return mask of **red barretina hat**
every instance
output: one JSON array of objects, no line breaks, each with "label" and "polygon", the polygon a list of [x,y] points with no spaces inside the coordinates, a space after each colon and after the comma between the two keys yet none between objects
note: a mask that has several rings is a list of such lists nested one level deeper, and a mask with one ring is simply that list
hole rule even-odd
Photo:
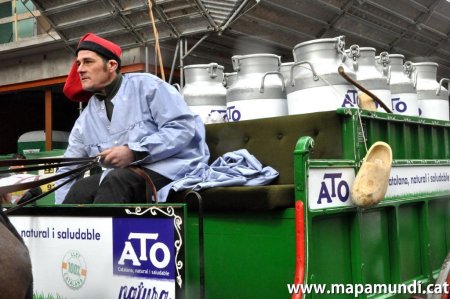
[{"label": "red barretina hat", "polygon": [[[92,33],[88,33],[81,38],[77,48],[76,53],[81,50],[88,50],[93,51],[99,54],[109,60],[116,60],[118,63],[118,67],[120,70],[121,64],[120,57],[122,53],[121,48],[116,44],[112,42],[102,38]],[[67,98],[73,101],[79,102],[83,102],[88,100],[92,96],[91,92],[83,90],[82,87],[79,75],[77,71],[78,67],[75,59],[71,68],[64,86],[63,91]]]}]

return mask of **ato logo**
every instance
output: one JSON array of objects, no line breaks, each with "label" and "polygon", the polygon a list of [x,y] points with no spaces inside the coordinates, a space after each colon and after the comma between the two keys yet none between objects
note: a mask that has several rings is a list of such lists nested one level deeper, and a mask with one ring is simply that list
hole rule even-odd
[{"label": "ato logo", "polygon": [[323,175],[323,179],[321,183],[321,186],[317,202],[317,204],[322,204],[323,200],[327,203],[332,203],[336,198],[342,202],[346,202],[349,198],[350,193],[350,189],[348,184],[345,180],[341,179],[343,173],[326,173]]},{"label": "ato logo", "polygon": [[[160,242],[156,242],[147,249],[147,240],[158,240],[158,233],[133,233],[133,232],[129,234],[128,240],[139,240],[139,251],[140,253],[139,258],[131,242],[129,241],[125,241],[124,248],[118,262],[119,265],[125,265],[125,260],[130,260],[133,266],[141,266],[142,262],[150,261],[151,264],[157,268],[161,269],[165,268],[169,264],[171,255],[168,246]],[[159,250],[161,256],[158,260],[157,253]]]},{"label": "ato logo", "polygon": [[169,218],[113,218],[113,270],[115,275],[121,275],[150,278],[156,278],[173,279],[175,276],[175,251],[174,228],[173,219]]},{"label": "ato logo", "polygon": [[341,107],[353,107],[357,106],[357,101],[358,97],[357,92],[356,90],[347,90],[347,92],[345,96],[342,104]]}]

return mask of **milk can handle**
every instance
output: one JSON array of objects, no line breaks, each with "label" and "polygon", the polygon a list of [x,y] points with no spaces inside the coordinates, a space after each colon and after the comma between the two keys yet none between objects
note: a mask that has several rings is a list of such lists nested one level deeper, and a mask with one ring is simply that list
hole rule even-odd
[{"label": "milk can handle", "polygon": [[240,69],[240,63],[239,65],[240,56],[235,56],[233,57],[232,58],[232,64],[234,71],[239,71]]},{"label": "milk can handle", "polygon": [[436,92],[437,97],[440,94],[442,85],[445,82],[447,82],[447,89],[450,82],[450,79],[446,78],[442,78],[439,83],[439,86]]},{"label": "milk can handle", "polygon": [[358,65],[359,67],[358,60],[359,56],[360,58],[360,49],[359,45],[353,44],[355,45],[350,46],[349,51],[349,57],[352,59],[353,63],[353,69],[356,71],[358,71]]},{"label": "milk can handle", "polygon": [[410,78],[411,78],[411,76],[414,70],[414,67],[411,61],[406,61],[403,66],[405,74]]},{"label": "milk can handle", "polygon": [[210,63],[209,65],[209,69],[208,71],[210,75],[210,78],[215,78],[217,77],[217,73],[218,65],[217,63]]},{"label": "milk can handle", "polygon": [[181,92],[181,87],[178,83],[175,83],[171,85],[174,86],[181,94],[182,90]]},{"label": "milk can handle", "polygon": [[316,73],[312,64],[308,61],[299,61],[301,62],[297,62],[293,64],[292,64],[290,72],[290,78],[289,83],[290,81],[291,86],[295,86],[295,82],[293,76],[293,72],[295,67],[304,64],[308,64],[313,75],[313,80],[318,82],[319,78]]},{"label": "milk can handle", "polygon": [[379,58],[379,63],[382,65],[383,69],[383,74],[386,78],[387,76],[387,81],[389,84],[391,77],[391,68],[390,64],[389,53],[385,51],[384,51],[380,53]]},{"label": "milk can handle", "polygon": [[336,45],[336,50],[340,53],[342,54],[342,62],[345,62],[347,55],[346,57],[345,50],[345,36],[339,36],[335,39],[337,40]]},{"label": "milk can handle", "polygon": [[280,73],[282,72],[272,71],[270,72],[266,72],[263,76],[261,81],[261,85],[259,91],[261,93],[265,92],[264,91],[264,85],[265,77],[268,75],[276,75],[281,79],[282,85],[282,92],[285,92],[285,85],[284,76]]},{"label": "milk can handle", "polygon": [[409,64],[410,62],[411,66],[411,81],[413,82],[413,86],[416,87],[417,87],[417,77],[419,74],[420,73],[416,72],[414,66],[411,61],[407,61],[406,63],[405,61],[405,65],[407,63]]}]

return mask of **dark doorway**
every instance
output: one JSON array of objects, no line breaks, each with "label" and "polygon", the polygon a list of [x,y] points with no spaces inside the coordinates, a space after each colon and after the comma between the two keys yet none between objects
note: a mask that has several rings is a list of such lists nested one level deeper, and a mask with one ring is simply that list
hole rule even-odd
[{"label": "dark doorway", "polygon": [[[0,94],[0,155],[3,155],[17,152],[17,141],[22,134],[31,131],[45,130],[45,97],[43,88],[38,90],[27,90]],[[61,92],[62,87],[52,87],[52,118],[53,130],[67,131],[70,132],[75,121],[79,114],[78,103],[69,101]]]}]

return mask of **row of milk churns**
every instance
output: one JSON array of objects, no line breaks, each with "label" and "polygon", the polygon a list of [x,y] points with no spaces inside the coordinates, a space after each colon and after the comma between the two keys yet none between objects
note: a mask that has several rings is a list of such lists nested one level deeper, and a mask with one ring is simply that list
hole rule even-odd
[{"label": "row of milk churns", "polygon": [[[205,123],[225,121],[236,121],[335,110],[340,107],[355,107],[358,102],[358,91],[338,73],[338,67],[342,66],[345,72],[384,102],[394,113],[449,121],[449,91],[441,85],[449,79],[436,82],[438,63],[427,62],[417,63],[405,62],[403,55],[383,52],[377,57],[375,48],[354,45],[345,50],[345,37],[341,37],[312,40],[298,44],[293,50],[294,62],[281,63],[280,56],[269,54],[238,55],[231,57],[235,73],[224,73],[224,67],[214,63],[185,66],[184,71],[186,85],[181,92],[191,110],[201,116]],[[377,111],[385,111],[380,106]],[[215,114],[216,120],[212,119]]]}]

